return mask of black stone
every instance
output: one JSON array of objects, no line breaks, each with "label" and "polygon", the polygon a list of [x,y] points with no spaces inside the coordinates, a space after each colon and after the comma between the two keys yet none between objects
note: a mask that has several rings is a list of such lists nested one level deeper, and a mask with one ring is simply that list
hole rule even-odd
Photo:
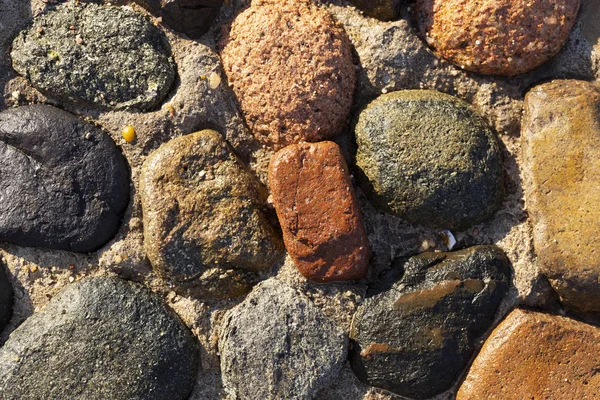
[{"label": "black stone", "polygon": [[119,399],[138,400],[186,400],[194,386],[199,361],[197,344],[193,336],[174,312],[165,305],[160,298],[141,285],[115,278],[99,277],[80,281],[67,287],[41,311],[33,315],[14,331],[0,351],[0,397],[4,400],[80,399],[91,400]]},{"label": "black stone", "polygon": [[112,139],[100,129],[64,111],[45,105],[33,105],[0,112],[0,240],[24,246],[44,247],[79,252],[87,252],[95,250],[112,238],[119,228],[122,216],[129,200],[128,168],[124,159]]},{"label": "black stone", "polygon": [[404,265],[404,273],[399,280],[385,281],[371,288],[364,303],[358,309],[354,317],[350,334],[352,339],[351,366],[357,376],[362,382],[391,391],[402,396],[420,399],[431,397],[449,389],[464,369],[473,353],[476,340],[491,326],[500,303],[508,291],[511,277],[510,262],[502,250],[494,246],[478,246],[450,253],[426,253],[410,258]]},{"label": "black stone", "polygon": [[12,315],[13,301],[13,290],[10,282],[5,271],[5,267],[0,259],[0,332],[2,332],[11,319]]}]

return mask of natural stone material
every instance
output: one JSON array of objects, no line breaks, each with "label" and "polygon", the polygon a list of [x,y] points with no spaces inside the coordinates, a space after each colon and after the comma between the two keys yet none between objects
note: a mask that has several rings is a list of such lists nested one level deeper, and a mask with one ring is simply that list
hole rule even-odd
[{"label": "natural stone material", "polygon": [[5,400],[36,399],[111,399],[168,400],[186,399],[193,387],[198,365],[198,348],[191,333],[171,310],[156,296],[140,285],[114,278],[88,278],[66,288],[41,311],[33,315],[14,331],[0,350],[0,392]]},{"label": "natural stone material", "polygon": [[597,250],[598,221],[600,217],[600,108],[600,87],[593,83],[571,80],[558,80],[535,87],[526,96],[522,133],[524,160],[523,169],[526,182],[525,189],[527,205],[533,224],[534,244],[541,270],[566,305],[584,311],[600,311],[600,256]]},{"label": "natural stone material", "polygon": [[[148,157],[143,167],[140,182],[140,190],[144,219],[144,247],[153,266],[162,277],[172,282],[179,288],[196,296],[221,297],[235,296],[248,291],[256,278],[248,279],[258,272],[268,270],[282,254],[283,246],[263,211],[266,201],[267,191],[249,171],[244,167],[219,133],[209,130],[205,130],[174,139],[164,144]],[[220,287],[214,285],[218,280],[225,280]]]},{"label": "natural stone material", "polygon": [[0,259],[0,333],[2,332],[9,322],[11,318],[14,298],[13,297],[13,290],[10,281],[9,281],[5,271],[5,266]]},{"label": "natural stone material", "polygon": [[44,105],[34,105],[7,110],[0,114],[0,241],[6,241],[25,246],[36,246],[80,252],[94,251],[112,238],[119,228],[122,216],[129,200],[128,170],[125,161],[111,138],[98,128],[83,121],[73,115],[53,107]]},{"label": "natural stone material", "polygon": [[223,3],[223,0],[134,0],[138,3],[150,11],[160,16],[169,27],[179,32],[187,34],[190,38],[195,39],[200,38],[210,27],[215,18],[216,18]]},{"label": "natural stone material", "polygon": [[221,357],[221,368],[225,390],[232,398],[243,399],[310,399],[336,376],[346,359],[347,340],[344,332],[318,310],[310,300],[282,282],[272,278],[257,285],[250,295],[239,305],[226,314],[219,340],[219,350]]},{"label": "natural stone material", "polygon": [[175,79],[176,72],[171,58],[169,45],[165,35],[144,17],[127,8],[111,6],[104,6],[88,3],[70,2],[61,6],[54,7],[34,20],[33,26],[29,30],[21,32],[14,41],[11,55],[14,69],[29,80],[35,87],[49,96],[66,103],[85,103],[113,109],[135,108],[144,110],[156,107],[169,91]]},{"label": "natural stone material", "polygon": [[461,230],[490,218],[500,206],[503,194],[503,173],[501,152],[495,135],[482,119],[464,102],[454,97],[435,91],[411,90],[385,94],[376,99],[361,113],[355,130],[358,149],[356,158],[363,186],[375,204],[411,222],[437,228]]},{"label": "natural stone material", "polygon": [[597,399],[600,394],[600,377],[598,373],[600,366],[600,329],[568,318],[521,310],[517,309],[510,314],[494,331],[471,366],[470,371],[457,394],[457,400],[483,399],[497,400],[546,399]]},{"label": "natural stone material", "polygon": [[540,65],[558,53],[566,41],[575,21],[580,4],[579,0],[561,0],[557,1],[543,0],[417,0],[417,9],[420,31],[438,55],[466,69],[486,74],[513,75],[526,72]]},{"label": "natural stone material", "polygon": [[350,335],[352,342],[351,365],[358,378],[364,383],[389,390],[400,395],[420,399],[431,397],[448,389],[466,366],[474,350],[475,341],[487,330],[493,321],[499,305],[508,290],[511,277],[510,264],[505,254],[496,246],[478,246],[450,253],[424,253],[409,259],[403,266],[404,274],[399,280],[395,277],[403,271],[395,268],[378,286],[370,288],[365,301],[358,309],[354,317]]},{"label": "natural stone material", "polygon": [[345,160],[338,145],[332,142],[293,144],[278,152],[271,160],[269,168],[269,181],[274,204],[282,229],[286,247],[300,272],[308,279],[321,282],[356,279],[362,279],[366,276],[369,260],[369,245],[359,208],[357,204]]},{"label": "natural stone material", "polygon": [[400,6],[405,0],[350,0],[351,3],[364,12],[365,15],[385,21],[389,21],[398,18],[400,9]]},{"label": "natural stone material", "polygon": [[229,32],[221,40],[223,64],[230,83],[238,98],[250,129],[261,143],[278,148],[303,140],[316,141],[327,139],[339,134],[345,124],[351,107],[355,81],[355,68],[353,64],[349,39],[339,24],[325,11],[305,0],[254,0],[249,8],[237,16]]}]

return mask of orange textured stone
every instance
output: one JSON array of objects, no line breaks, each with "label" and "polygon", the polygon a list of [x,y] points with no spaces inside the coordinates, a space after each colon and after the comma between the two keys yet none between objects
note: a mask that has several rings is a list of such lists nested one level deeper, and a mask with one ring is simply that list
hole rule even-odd
[{"label": "orange textured stone", "polygon": [[473,400],[477,399],[496,400],[550,399],[557,400],[590,400],[600,398],[600,347],[600,328],[567,318],[520,310],[515,310],[495,329],[474,361],[466,378],[457,394],[456,400]]},{"label": "orange textured stone", "polygon": [[600,253],[598,249],[598,236],[600,225],[600,86],[589,82],[573,80],[557,80],[534,87],[525,97],[525,110],[522,124],[523,170],[526,205],[533,224],[533,238],[541,272],[545,275],[565,306],[584,312],[600,312]]},{"label": "orange textured stone", "polygon": [[350,42],[343,28],[325,11],[305,0],[254,0],[250,7],[237,16],[228,32],[220,42],[221,54],[225,71],[242,108],[248,125],[257,139],[263,143],[278,149],[290,144],[302,141],[318,141],[331,138],[340,133],[346,122],[352,102],[355,82],[355,69],[352,58]]},{"label": "orange textured stone", "polygon": [[338,146],[332,142],[320,142],[291,145],[276,153],[269,166],[269,180],[274,205],[282,228],[285,245],[301,274],[310,280],[321,282],[358,279],[365,278],[370,256],[369,245],[359,208],[356,201],[345,160]]},{"label": "orange textured stone", "polygon": [[580,4],[580,0],[417,0],[417,8],[420,32],[438,55],[465,69],[486,74],[494,74],[510,76],[529,71],[556,55],[564,44],[575,21]]}]

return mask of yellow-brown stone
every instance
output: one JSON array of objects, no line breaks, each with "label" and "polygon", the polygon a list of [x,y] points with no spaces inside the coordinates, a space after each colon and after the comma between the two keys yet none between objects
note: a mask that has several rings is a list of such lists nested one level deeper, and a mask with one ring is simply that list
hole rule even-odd
[{"label": "yellow-brown stone", "polygon": [[567,318],[520,310],[515,310],[495,329],[474,361],[466,378],[459,390],[456,399],[461,400],[483,399],[492,400],[552,399],[556,400],[591,399],[600,398],[600,351],[600,329],[590,325]]},{"label": "yellow-brown stone", "polygon": [[597,239],[600,228],[600,87],[592,83],[573,80],[558,80],[535,87],[527,94],[525,100],[525,112],[522,127],[526,204],[533,223],[534,244],[542,273],[548,278],[564,305],[585,312],[600,311],[600,256]]}]

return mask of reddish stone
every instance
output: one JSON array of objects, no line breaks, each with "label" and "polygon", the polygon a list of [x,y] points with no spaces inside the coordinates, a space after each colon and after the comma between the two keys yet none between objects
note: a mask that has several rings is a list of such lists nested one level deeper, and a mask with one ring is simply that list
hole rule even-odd
[{"label": "reddish stone", "polygon": [[338,146],[332,142],[293,144],[278,152],[271,161],[269,168],[269,179],[273,200],[282,229],[285,245],[301,274],[310,280],[321,282],[344,280],[361,279],[366,275],[369,259],[369,245],[362,219],[355,197],[345,161]]}]

